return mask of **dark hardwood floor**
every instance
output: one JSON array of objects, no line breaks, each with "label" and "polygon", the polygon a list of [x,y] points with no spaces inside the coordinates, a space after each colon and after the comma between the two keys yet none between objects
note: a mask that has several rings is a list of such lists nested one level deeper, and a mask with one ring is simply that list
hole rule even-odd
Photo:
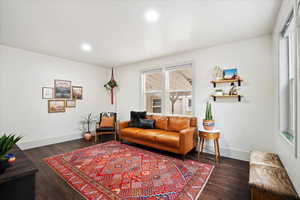
[{"label": "dark hardwood floor", "polygon": [[[199,199],[208,200],[249,200],[250,194],[248,186],[249,166],[248,162],[222,157],[220,164],[215,163],[212,156],[208,154],[202,155],[199,161],[215,165],[215,168],[210,178]],[[35,164],[39,170],[36,179],[36,200],[80,200],[84,199],[74,190],[67,184],[51,169],[42,161],[43,158],[71,151],[80,148],[92,145],[94,142],[87,142],[82,139],[72,141],[26,150],[25,153]],[[172,154],[137,145],[133,145],[149,150],[165,154],[165,155],[177,157],[177,155]],[[197,160],[197,153],[193,151],[188,154],[187,159]],[[108,135],[103,137],[103,142],[114,139]]]}]

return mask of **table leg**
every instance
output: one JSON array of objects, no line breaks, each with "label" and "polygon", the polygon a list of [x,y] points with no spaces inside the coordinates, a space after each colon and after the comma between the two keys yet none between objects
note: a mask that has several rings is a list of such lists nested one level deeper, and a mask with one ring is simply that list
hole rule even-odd
[{"label": "table leg", "polygon": [[221,156],[220,155],[219,143],[219,139],[216,140],[217,148],[218,155],[218,159],[219,161]]},{"label": "table leg", "polygon": [[198,151],[198,159],[199,161],[200,149],[200,141],[201,139],[198,135],[198,138],[197,147],[196,147]]},{"label": "table leg", "polygon": [[201,152],[200,150],[201,154],[203,152],[204,142],[205,142],[204,138],[201,138]]},{"label": "table leg", "polygon": [[215,139],[213,140],[214,144],[214,148],[216,161],[218,161],[218,154],[217,151],[218,153],[217,148],[217,140]]}]

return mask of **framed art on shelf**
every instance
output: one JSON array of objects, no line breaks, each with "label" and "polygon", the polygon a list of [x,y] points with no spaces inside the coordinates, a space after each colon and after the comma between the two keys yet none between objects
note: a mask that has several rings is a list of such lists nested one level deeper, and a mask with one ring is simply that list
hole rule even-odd
[{"label": "framed art on shelf", "polygon": [[80,86],[72,86],[72,95],[73,99],[80,100],[82,100],[83,96],[83,88]]},{"label": "framed art on shelf", "polygon": [[68,108],[72,108],[76,107],[76,100],[66,100],[66,107]]},{"label": "framed art on shelf", "polygon": [[65,100],[48,100],[48,113],[52,113],[65,112]]},{"label": "framed art on shelf", "polygon": [[72,97],[72,88],[71,81],[63,80],[54,80],[54,88],[55,98],[60,99],[71,99]]},{"label": "framed art on shelf", "polygon": [[43,87],[42,90],[42,99],[53,99],[54,97],[53,92],[53,88],[49,87]]},{"label": "framed art on shelf", "polygon": [[223,79],[226,80],[232,80],[237,79],[237,69],[235,68],[231,69],[224,69],[223,72]]}]

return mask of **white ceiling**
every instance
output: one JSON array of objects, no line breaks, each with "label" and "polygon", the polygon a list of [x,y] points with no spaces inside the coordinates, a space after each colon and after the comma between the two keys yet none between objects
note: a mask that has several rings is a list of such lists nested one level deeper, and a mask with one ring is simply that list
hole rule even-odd
[{"label": "white ceiling", "polygon": [[[229,42],[237,41],[271,33],[282,0],[0,0],[0,43],[11,46],[49,55],[95,64],[106,67],[119,66],[156,57],[172,54]],[[156,23],[150,23],[145,20],[145,12],[150,9],[158,10],[160,17]],[[91,52],[83,52],[79,46],[84,42],[91,44],[93,48]]]}]

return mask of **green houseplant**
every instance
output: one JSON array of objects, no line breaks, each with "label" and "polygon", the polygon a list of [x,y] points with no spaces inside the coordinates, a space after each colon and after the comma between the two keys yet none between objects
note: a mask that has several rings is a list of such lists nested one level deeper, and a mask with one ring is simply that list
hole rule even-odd
[{"label": "green houseplant", "polygon": [[8,159],[5,157],[8,152],[12,149],[13,145],[14,145],[22,138],[21,136],[17,136],[12,134],[8,135],[5,134],[0,137],[0,174],[4,173],[5,169],[9,167]]},{"label": "green houseplant", "polygon": [[212,107],[210,102],[207,102],[206,105],[205,118],[203,120],[203,128],[206,130],[213,130],[215,125],[215,122],[212,115]]}]

